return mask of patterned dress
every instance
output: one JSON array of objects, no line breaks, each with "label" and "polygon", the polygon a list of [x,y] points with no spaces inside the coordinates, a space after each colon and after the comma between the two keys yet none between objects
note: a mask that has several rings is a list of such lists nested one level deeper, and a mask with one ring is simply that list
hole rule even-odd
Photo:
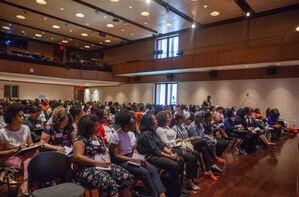
[{"label": "patterned dress", "polygon": [[[120,190],[132,185],[131,175],[128,171],[121,167],[113,164],[111,166],[111,171],[105,171],[97,169],[94,166],[78,165],[77,175],[80,179],[79,182],[86,185],[90,188],[96,188],[103,192],[108,193],[113,195],[117,193],[119,189]],[[101,137],[97,137],[98,139],[99,145],[94,145],[91,138],[87,136],[78,136],[74,141],[82,141],[85,145],[85,151],[84,155],[94,160],[95,155],[104,154],[106,149],[105,144]]]}]

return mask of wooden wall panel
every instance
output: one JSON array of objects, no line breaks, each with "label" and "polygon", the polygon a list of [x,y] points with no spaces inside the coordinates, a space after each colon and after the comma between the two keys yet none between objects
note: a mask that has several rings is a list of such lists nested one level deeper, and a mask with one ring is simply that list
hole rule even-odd
[{"label": "wooden wall panel", "polygon": [[[200,72],[186,73],[174,74],[174,77],[173,82],[196,81],[201,81],[224,80],[230,80],[249,79],[253,79],[276,78],[294,78],[299,77],[299,65],[295,66],[285,66],[277,67],[277,75],[267,75],[267,68],[242,69],[236,70],[225,70],[217,71],[217,78],[210,78],[208,72]],[[139,81],[137,82],[139,83],[150,83],[165,82],[169,82],[171,81],[167,80],[165,75],[154,75],[152,76],[141,76]],[[132,79],[134,78],[130,78],[129,81],[131,83],[137,83]]]},{"label": "wooden wall panel", "polygon": [[167,59],[162,59],[154,60],[154,70],[164,70],[173,69],[172,60],[174,58],[165,58]]},{"label": "wooden wall panel", "polygon": [[294,60],[299,59],[299,42],[295,43],[291,43],[284,45],[283,51],[284,59],[287,60]]},{"label": "wooden wall panel", "polygon": [[[43,65],[21,62],[17,61],[7,60],[0,59],[0,72],[5,72],[19,74],[33,75],[38,76],[53,77],[60,78],[75,79],[98,80],[127,82],[128,80],[127,78],[123,77],[114,77],[114,75],[110,72],[91,71],[85,70],[73,69],[69,69]],[[29,68],[34,68],[35,70],[33,74],[29,73]]]},{"label": "wooden wall panel", "polygon": [[219,65],[219,52],[207,52],[209,53],[203,53],[191,55],[193,56],[193,67],[210,67]]},{"label": "wooden wall panel", "polygon": [[173,59],[173,68],[179,69],[182,68],[188,68],[193,67],[193,56],[189,55],[187,56],[182,56],[174,58]]}]

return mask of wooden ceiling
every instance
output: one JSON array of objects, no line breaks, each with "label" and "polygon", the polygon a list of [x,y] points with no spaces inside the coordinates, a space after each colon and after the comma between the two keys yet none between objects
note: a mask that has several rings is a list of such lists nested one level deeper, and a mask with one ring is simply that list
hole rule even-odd
[{"label": "wooden ceiling", "polygon": [[[45,4],[37,4],[38,0],[4,0],[0,2],[0,23],[1,31],[6,33],[38,40],[51,43],[62,44],[75,48],[87,50],[95,50],[122,44],[152,37],[154,35],[160,35],[167,34],[190,28],[194,24],[199,28],[203,28],[212,25],[218,25],[233,19],[246,20],[246,11],[250,12],[249,18],[276,9],[290,9],[295,6],[298,7],[298,0],[151,0],[148,4],[146,0],[47,0],[41,1]],[[219,16],[210,16],[213,11],[219,12]],[[149,16],[142,16],[141,12],[147,12]],[[75,16],[79,13],[84,14],[82,18]],[[22,15],[26,19],[20,19],[15,16]],[[53,28],[53,24],[59,26],[59,29]],[[3,26],[9,27],[11,29],[4,29]],[[108,23],[114,27],[107,27]]]}]

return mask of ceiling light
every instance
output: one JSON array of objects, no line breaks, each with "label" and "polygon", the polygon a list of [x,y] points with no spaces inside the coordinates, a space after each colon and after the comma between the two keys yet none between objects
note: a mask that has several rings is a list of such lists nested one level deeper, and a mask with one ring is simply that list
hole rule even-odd
[{"label": "ceiling light", "polygon": [[114,26],[113,24],[107,24],[106,27],[111,28],[115,27]]},{"label": "ceiling light", "polygon": [[194,24],[193,23],[191,27],[194,28],[197,26]]},{"label": "ceiling light", "polygon": [[12,25],[13,24],[9,24],[10,28]]},{"label": "ceiling light", "polygon": [[94,46],[94,44],[91,45]]},{"label": "ceiling light", "polygon": [[86,23],[87,26],[89,26],[89,23]]},{"label": "ceiling light", "polygon": [[68,43],[68,41],[66,40],[62,40],[62,43]]},{"label": "ceiling light", "polygon": [[296,31],[299,32],[299,25],[297,28],[296,26]]},{"label": "ceiling light", "polygon": [[149,13],[147,12],[141,12],[141,16],[149,16]]},{"label": "ceiling light", "polygon": [[170,23],[166,23],[165,26],[167,27],[171,27],[173,25]]},{"label": "ceiling light", "polygon": [[221,70],[223,68],[221,67],[217,68]]},{"label": "ceiling light", "polygon": [[89,35],[86,33],[81,33],[81,36],[87,37]]},{"label": "ceiling light", "polygon": [[135,33],[131,33],[131,36],[135,35],[133,34]]},{"label": "ceiling light", "polygon": [[36,39],[34,36],[33,39]]},{"label": "ceiling light", "polygon": [[25,16],[21,15],[16,15],[17,18],[23,20],[25,19]]},{"label": "ceiling light", "polygon": [[122,32],[126,30],[122,29],[121,29]]},{"label": "ceiling light", "polygon": [[152,2],[150,0],[146,0],[146,3],[150,4],[148,3]]},{"label": "ceiling light", "polygon": [[206,8],[209,6],[205,5],[202,7]]},{"label": "ceiling light", "polygon": [[104,16],[105,20],[107,17],[108,16]]},{"label": "ceiling light", "polygon": [[51,36],[51,40],[54,40],[53,36],[52,38]]},{"label": "ceiling light", "polygon": [[70,32],[74,31],[70,29],[69,32]]},{"label": "ceiling light", "polygon": [[149,23],[145,22],[143,23],[146,25]]},{"label": "ceiling light", "polygon": [[112,41],[110,40],[105,40],[106,43],[110,43]]},{"label": "ceiling light", "polygon": [[42,37],[42,35],[40,34],[35,34],[36,37]]},{"label": "ceiling light", "polygon": [[82,18],[86,16],[85,15],[81,13],[76,13],[76,17]]},{"label": "ceiling light", "polygon": [[9,30],[11,28],[7,26],[2,26],[3,29]]},{"label": "ceiling light", "polygon": [[43,5],[47,4],[48,3],[44,0],[36,0],[36,3]]},{"label": "ceiling light", "polygon": [[44,16],[44,20],[47,20],[46,16],[45,18]]},{"label": "ceiling light", "polygon": [[134,8],[132,7],[134,6],[129,6],[130,9]]},{"label": "ceiling light", "polygon": [[110,0],[110,1],[116,3],[114,2],[119,2],[119,0]]},{"label": "ceiling light", "polygon": [[72,41],[71,37],[70,39],[69,37],[69,41]]},{"label": "ceiling light", "polygon": [[247,12],[246,15],[248,18],[250,16],[250,12]]},{"label": "ceiling light", "polygon": [[65,9],[61,7],[60,10],[63,11]]},{"label": "ceiling light", "polygon": [[52,25],[52,28],[56,29],[60,29],[60,26],[56,25]]},{"label": "ceiling light", "polygon": [[102,42],[99,43],[102,44]]},{"label": "ceiling light", "polygon": [[43,36],[45,33],[46,32],[42,32]]},{"label": "ceiling light", "polygon": [[24,34],[26,32],[24,31],[20,31]]},{"label": "ceiling light", "polygon": [[221,14],[217,11],[214,11],[209,14],[212,16],[217,16]]},{"label": "ceiling light", "polygon": [[89,45],[85,45],[84,48],[90,48],[90,46]]}]

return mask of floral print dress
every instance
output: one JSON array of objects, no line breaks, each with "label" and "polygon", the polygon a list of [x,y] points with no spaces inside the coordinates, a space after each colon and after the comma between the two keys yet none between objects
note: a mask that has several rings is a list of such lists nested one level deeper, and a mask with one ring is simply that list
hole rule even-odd
[{"label": "floral print dress", "polygon": [[[113,195],[117,193],[119,189],[120,190],[132,185],[131,175],[128,171],[118,165],[112,164],[111,167],[111,171],[106,171],[97,169],[93,166],[79,165],[78,166],[77,176],[80,178],[79,182],[84,184],[90,188],[96,188],[103,192],[108,193]],[[85,151],[84,155],[94,160],[95,155],[104,154],[106,149],[105,143],[102,138],[98,136],[98,140],[99,144],[98,145],[94,145],[91,138],[86,136],[78,136],[74,141],[82,141],[85,145]]]}]

